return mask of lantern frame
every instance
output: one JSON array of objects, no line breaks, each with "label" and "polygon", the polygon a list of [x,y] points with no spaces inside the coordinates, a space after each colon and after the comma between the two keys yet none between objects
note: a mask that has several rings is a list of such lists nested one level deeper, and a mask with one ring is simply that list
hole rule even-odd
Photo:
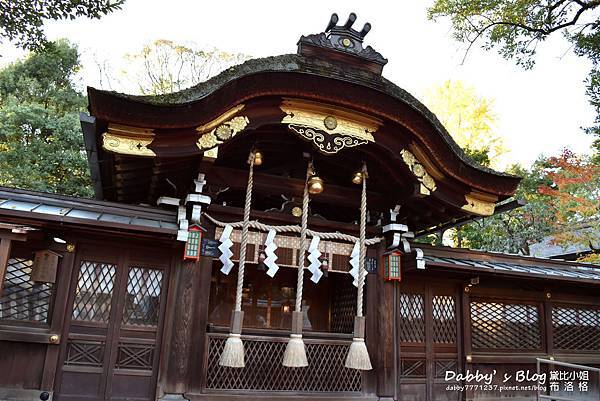
[{"label": "lantern frame", "polygon": [[386,281],[402,281],[402,267],[401,258],[403,253],[397,250],[383,254],[382,259],[382,263],[383,279]]},{"label": "lantern frame", "polygon": [[198,261],[201,255],[202,239],[204,229],[198,225],[195,224],[188,227],[188,238],[185,244],[184,251],[183,260],[189,260]]}]

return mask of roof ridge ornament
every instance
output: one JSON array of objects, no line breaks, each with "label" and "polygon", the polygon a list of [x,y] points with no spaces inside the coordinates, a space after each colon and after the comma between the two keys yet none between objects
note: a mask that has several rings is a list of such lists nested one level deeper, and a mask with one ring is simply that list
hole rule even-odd
[{"label": "roof ridge ornament", "polygon": [[324,32],[317,34],[302,36],[298,43],[298,54],[323,58],[337,59],[339,61],[344,61],[356,67],[368,70],[381,76],[382,69],[388,60],[370,46],[363,47],[363,42],[364,38],[370,31],[372,27],[370,23],[365,23],[361,31],[354,30],[352,27],[357,18],[356,14],[351,12],[345,24],[341,25],[337,25],[339,18],[337,14],[333,13],[327,26]]}]

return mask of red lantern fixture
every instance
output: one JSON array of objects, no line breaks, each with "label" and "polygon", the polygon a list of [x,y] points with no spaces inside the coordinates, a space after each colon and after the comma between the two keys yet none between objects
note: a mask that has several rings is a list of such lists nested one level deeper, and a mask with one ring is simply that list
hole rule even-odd
[{"label": "red lantern fixture", "polygon": [[184,260],[191,260],[198,261],[201,254],[202,232],[202,228],[196,224],[189,226],[188,231],[188,240],[187,238],[184,254]]},{"label": "red lantern fixture", "polygon": [[401,259],[402,253],[399,251],[393,251],[383,255],[383,260],[382,260],[384,280],[389,281],[401,281]]}]

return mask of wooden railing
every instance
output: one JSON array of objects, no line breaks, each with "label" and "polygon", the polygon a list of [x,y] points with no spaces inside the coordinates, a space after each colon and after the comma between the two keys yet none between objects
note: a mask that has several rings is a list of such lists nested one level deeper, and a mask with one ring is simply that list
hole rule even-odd
[{"label": "wooden railing", "polygon": [[246,368],[236,369],[219,366],[219,359],[227,337],[227,333],[212,333],[206,334],[205,373],[203,388],[208,392],[233,391],[253,391],[319,393],[360,393],[362,389],[362,379],[360,371],[345,368],[344,363],[351,339],[329,339],[304,337],[309,366],[304,368],[287,368],[281,365],[288,336],[243,335]]}]

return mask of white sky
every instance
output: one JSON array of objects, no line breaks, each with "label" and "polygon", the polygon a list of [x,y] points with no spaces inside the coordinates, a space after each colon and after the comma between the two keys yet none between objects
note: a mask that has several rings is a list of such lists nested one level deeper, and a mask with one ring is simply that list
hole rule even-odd
[{"label": "white sky", "polygon": [[[367,20],[373,27],[365,40],[390,61],[384,68],[384,76],[419,98],[431,87],[449,79],[460,79],[475,87],[480,95],[494,99],[494,110],[498,117],[497,132],[504,137],[511,152],[506,158],[529,165],[541,153],[552,154],[567,146],[579,153],[589,152],[592,139],[579,128],[591,124],[595,115],[585,96],[584,80],[590,67],[587,61],[572,54],[567,43],[559,34],[538,47],[537,64],[533,71],[525,71],[504,60],[493,51],[472,50],[465,64],[460,66],[465,46],[454,41],[448,21],[435,23],[426,19],[426,9],[431,1],[365,1],[347,0],[290,2],[278,1],[243,1],[127,0],[123,9],[99,20],[82,20],[48,23],[47,33],[51,39],[65,37],[78,45],[83,54],[83,85],[97,86],[94,55],[100,54],[112,60],[119,60],[124,53],[137,53],[144,44],[156,39],[166,39],[187,43],[193,42],[200,46],[259,57],[295,52],[299,35],[323,32],[332,12],[337,12],[342,23],[353,10],[359,17],[354,27],[360,29]],[[1,46],[2,64],[19,55],[6,46]]]}]

